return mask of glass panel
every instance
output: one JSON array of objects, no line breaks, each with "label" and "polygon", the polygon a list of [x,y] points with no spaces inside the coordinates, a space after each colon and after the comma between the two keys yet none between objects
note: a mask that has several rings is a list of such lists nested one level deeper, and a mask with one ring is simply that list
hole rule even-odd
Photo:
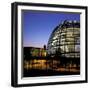
[{"label": "glass panel", "polygon": [[64,46],[60,46],[61,53],[65,52],[64,51]]},{"label": "glass panel", "polygon": [[80,37],[80,34],[74,34],[74,37]]},{"label": "glass panel", "polygon": [[76,37],[78,38],[75,38],[75,43],[80,43],[80,37]]},{"label": "glass panel", "polygon": [[75,50],[76,52],[80,52],[80,45],[75,45]]},{"label": "glass panel", "polygon": [[60,36],[67,34],[64,32],[65,33],[61,33]]},{"label": "glass panel", "polygon": [[68,37],[72,38],[73,36],[73,32],[67,32],[66,36],[68,39]]},{"label": "glass panel", "polygon": [[76,55],[73,53],[69,53],[64,55],[67,57],[74,57]]},{"label": "glass panel", "polygon": [[65,42],[66,45],[74,45],[76,43],[72,42]]},{"label": "glass panel", "polygon": [[61,35],[60,39],[61,38],[62,39],[64,39],[66,35],[65,34]]},{"label": "glass panel", "polygon": [[65,33],[66,32],[66,28],[64,29],[63,30],[62,28],[61,33]]},{"label": "glass panel", "polygon": [[65,42],[65,38],[63,40],[62,38],[60,42]]},{"label": "glass panel", "polygon": [[80,53],[75,53],[75,57],[79,57],[78,58],[80,57]]},{"label": "glass panel", "polygon": [[64,42],[59,43],[62,45],[63,45],[66,43]]},{"label": "glass panel", "polygon": [[67,32],[73,32],[73,28],[67,28]]},{"label": "glass panel", "polygon": [[74,42],[74,38],[66,38],[66,42]]},{"label": "glass panel", "polygon": [[74,29],[74,34],[80,34],[80,32],[76,30],[76,32]]},{"label": "glass panel", "polygon": [[76,45],[65,45],[65,52],[75,52],[74,47]]}]

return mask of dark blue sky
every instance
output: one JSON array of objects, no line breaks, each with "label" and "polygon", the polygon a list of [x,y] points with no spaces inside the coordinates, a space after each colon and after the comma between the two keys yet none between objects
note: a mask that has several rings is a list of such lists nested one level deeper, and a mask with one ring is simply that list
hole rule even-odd
[{"label": "dark blue sky", "polygon": [[23,46],[28,47],[26,46],[30,47],[28,46],[37,47],[43,47],[44,44],[47,45],[48,40],[50,36],[50,35],[55,27],[63,21],[66,20],[75,20],[80,21],[80,14],[70,13],[59,13],[61,12],[57,13],[55,12],[51,12],[35,11],[22,11],[22,22],[23,38]]}]

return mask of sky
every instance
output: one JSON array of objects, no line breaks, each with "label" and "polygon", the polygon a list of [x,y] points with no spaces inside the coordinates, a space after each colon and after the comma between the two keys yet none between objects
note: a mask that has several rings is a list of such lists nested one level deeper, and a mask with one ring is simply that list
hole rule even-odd
[{"label": "sky", "polygon": [[42,48],[45,44],[47,46],[48,41],[51,34],[55,27],[65,20],[75,20],[80,21],[80,14],[74,13],[67,13],[57,12],[59,13],[55,12],[51,12],[39,11],[35,11],[26,10],[22,11],[22,24],[23,40],[23,47],[38,47]]}]

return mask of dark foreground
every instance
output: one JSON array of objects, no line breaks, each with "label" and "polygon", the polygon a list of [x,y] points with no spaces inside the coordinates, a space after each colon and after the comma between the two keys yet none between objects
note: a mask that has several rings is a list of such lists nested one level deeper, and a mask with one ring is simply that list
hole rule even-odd
[{"label": "dark foreground", "polygon": [[81,72],[76,72],[62,71],[63,72],[58,71],[46,70],[35,70],[33,69],[31,70],[27,71],[29,70],[24,70],[24,77],[29,77],[42,76],[55,76],[58,75],[56,76],[60,75],[58,76],[63,75],[79,75],[80,73]]},{"label": "dark foreground", "polygon": [[71,62],[70,60],[70,62],[65,64],[64,62],[63,65],[60,61],[56,60],[51,60],[53,61],[42,59],[43,60],[37,59],[39,60],[35,59],[32,59],[34,60],[27,60],[29,61],[25,60],[24,61],[24,66],[23,73],[23,77],[29,77],[44,76],[48,76],[63,75],[79,75],[80,73],[80,66],[76,64]]}]

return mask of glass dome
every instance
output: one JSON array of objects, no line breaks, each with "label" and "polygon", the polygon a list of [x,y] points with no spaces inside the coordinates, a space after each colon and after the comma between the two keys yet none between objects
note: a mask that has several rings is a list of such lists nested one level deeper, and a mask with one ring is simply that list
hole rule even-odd
[{"label": "glass dome", "polygon": [[51,34],[47,45],[47,54],[49,55],[53,55],[53,56],[57,54],[59,54],[59,56],[64,57],[68,57],[72,58],[70,57],[79,58],[80,56],[80,22],[75,20],[76,21],[69,21],[65,20],[65,21],[56,27]]}]

